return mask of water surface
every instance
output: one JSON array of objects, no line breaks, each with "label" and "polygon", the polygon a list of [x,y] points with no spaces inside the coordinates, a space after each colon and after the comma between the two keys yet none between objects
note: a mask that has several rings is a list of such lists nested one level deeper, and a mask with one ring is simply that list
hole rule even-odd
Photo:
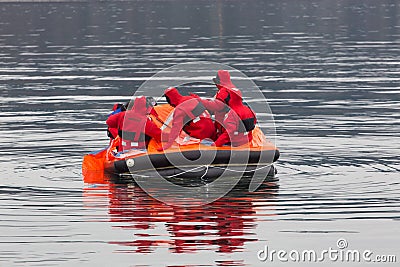
[{"label": "water surface", "polygon": [[[399,196],[400,112],[400,4],[396,1],[337,1],[283,1],[167,1],[0,3],[0,130],[1,134],[0,187],[0,265],[47,266],[63,265],[174,266],[262,266],[270,263],[257,260],[257,252],[266,245],[273,249],[324,249],[335,247],[338,238],[345,238],[352,249],[370,249],[376,254],[398,254],[400,206]],[[273,186],[266,184],[253,194],[242,188],[209,205],[194,209],[174,208],[158,202],[132,184],[84,185],[81,174],[81,160],[85,153],[100,149],[108,143],[104,122],[114,102],[127,101],[141,83],[158,71],[176,64],[197,60],[218,62],[237,68],[251,78],[264,93],[274,114],[281,157],[277,164],[279,181]],[[206,89],[201,95],[214,95]]]}]

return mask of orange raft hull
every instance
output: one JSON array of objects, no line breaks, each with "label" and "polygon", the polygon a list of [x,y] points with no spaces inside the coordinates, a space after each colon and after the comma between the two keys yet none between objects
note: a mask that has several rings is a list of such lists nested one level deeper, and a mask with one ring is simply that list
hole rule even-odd
[{"label": "orange raft hull", "polygon": [[[82,168],[84,176],[94,170],[101,170],[111,174],[129,174],[129,176],[154,176],[155,172],[164,177],[193,178],[216,178],[222,175],[252,175],[256,172],[268,176],[274,176],[276,172],[273,164],[279,157],[279,150],[270,142],[266,138],[260,129],[257,127],[253,131],[253,140],[251,143],[237,147],[223,146],[225,147],[214,147],[206,144],[200,143],[200,140],[189,138],[183,131],[173,147],[162,152],[156,151],[161,144],[151,140],[147,150],[132,150],[126,153],[120,154],[115,154],[115,147],[119,140],[114,140],[108,148],[96,154],[85,155]],[[172,110],[168,104],[154,107],[159,115],[156,121],[166,121]]]}]

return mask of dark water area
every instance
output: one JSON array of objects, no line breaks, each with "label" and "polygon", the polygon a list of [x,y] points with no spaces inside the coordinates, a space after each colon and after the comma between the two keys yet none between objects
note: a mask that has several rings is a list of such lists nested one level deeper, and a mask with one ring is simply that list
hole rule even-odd
[{"label": "dark water area", "polygon": [[[337,239],[345,238],[350,249],[371,250],[376,255],[396,255],[399,262],[400,171],[400,2],[392,0],[320,0],[279,0],[273,1],[164,1],[0,2],[0,217],[0,266],[112,265],[121,266],[264,266],[271,263],[257,259],[257,252],[263,248],[292,250],[337,248]],[[241,187],[213,203],[193,209],[178,208],[159,203],[134,184],[83,184],[81,166],[83,154],[102,148],[108,144],[104,122],[114,103],[127,101],[141,84],[162,69],[190,61],[213,61],[234,67],[250,77],[264,93],[274,115],[276,130],[275,142],[282,154],[277,164],[279,182],[266,184],[251,194],[246,187]],[[198,94],[211,97],[216,91],[210,88]],[[363,262],[351,262],[348,266],[365,266]],[[260,114],[260,125],[268,132]],[[295,264],[309,266],[308,261]],[[327,260],[318,265],[333,264]],[[283,264],[276,260],[271,265]]]}]

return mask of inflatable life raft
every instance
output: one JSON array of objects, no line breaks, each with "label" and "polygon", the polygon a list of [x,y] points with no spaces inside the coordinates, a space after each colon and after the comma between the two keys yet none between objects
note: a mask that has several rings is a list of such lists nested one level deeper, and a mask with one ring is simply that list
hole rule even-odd
[{"label": "inflatable life raft", "polygon": [[[172,147],[161,152],[156,149],[162,145],[154,140],[150,141],[147,150],[131,150],[124,153],[117,153],[116,148],[119,139],[115,139],[108,147],[101,151],[85,155],[84,158],[82,168],[83,175],[90,181],[88,177],[93,176],[93,172],[105,172],[109,174],[115,174],[121,177],[125,176],[152,177],[156,174],[166,178],[171,178],[214,179],[224,175],[232,175],[251,176],[255,174],[271,177],[275,176],[276,170],[273,164],[279,157],[279,150],[269,141],[266,138],[260,129],[257,126],[253,131],[253,139],[251,143],[237,147],[226,146],[220,147],[216,147],[189,136],[183,130]],[[155,107],[158,117],[152,119],[160,127],[170,124],[173,108],[168,105],[160,105]]]}]

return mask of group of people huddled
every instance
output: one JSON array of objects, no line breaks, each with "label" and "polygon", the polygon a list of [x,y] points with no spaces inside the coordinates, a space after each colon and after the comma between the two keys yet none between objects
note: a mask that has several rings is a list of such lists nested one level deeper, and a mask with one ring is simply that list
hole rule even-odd
[{"label": "group of people huddled", "polygon": [[[189,136],[202,140],[209,139],[213,141],[211,145],[219,147],[225,145],[238,146],[246,144],[252,140],[252,131],[255,127],[257,121],[256,116],[252,109],[243,103],[242,94],[240,90],[232,83],[229,72],[225,70],[219,70],[216,77],[212,79],[219,90],[213,99],[204,99],[194,94],[184,96],[174,87],[165,90],[164,95],[168,104],[175,108],[172,119],[172,125],[168,134],[160,129],[152,119],[150,115],[158,116],[153,107],[155,103],[153,98],[137,97],[131,109],[121,104],[115,104],[113,110],[106,122],[108,126],[108,135],[112,138],[120,137],[119,151],[133,149],[145,149],[152,137],[158,142],[165,141],[165,143],[156,150],[161,151],[170,148],[183,129]],[[214,114],[214,121],[211,115]]]}]

